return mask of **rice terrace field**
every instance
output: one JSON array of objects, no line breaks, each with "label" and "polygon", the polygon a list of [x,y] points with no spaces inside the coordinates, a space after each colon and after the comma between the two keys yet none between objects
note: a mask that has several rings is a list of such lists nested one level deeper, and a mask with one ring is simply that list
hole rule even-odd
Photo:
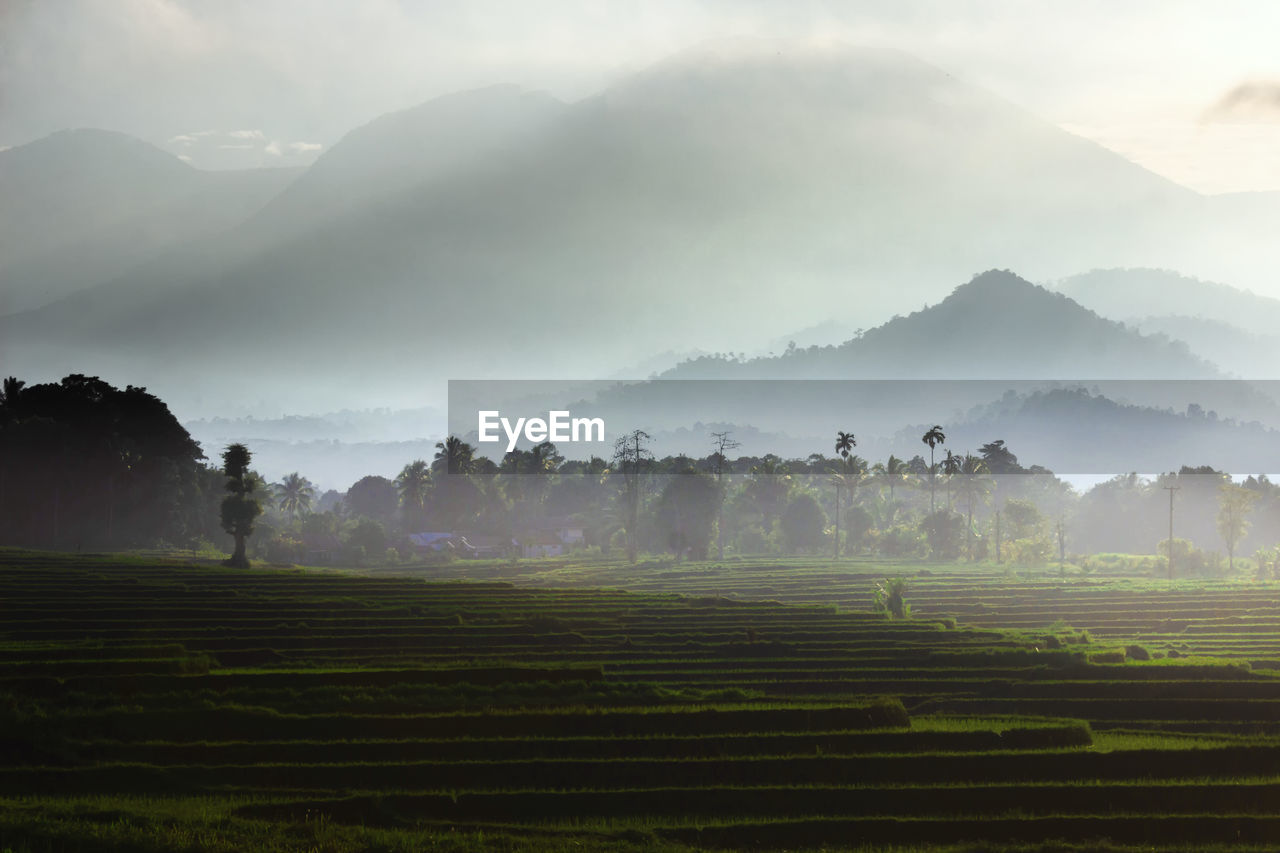
[{"label": "rice terrace field", "polygon": [[[0,549],[0,850],[611,850],[768,849],[1025,850],[1278,849],[1280,831],[1280,584],[1184,581],[985,566],[756,559],[684,564],[553,560],[400,567],[394,572],[220,567],[170,555],[80,555]],[[895,620],[872,610],[877,582],[904,576],[909,617]]]}]

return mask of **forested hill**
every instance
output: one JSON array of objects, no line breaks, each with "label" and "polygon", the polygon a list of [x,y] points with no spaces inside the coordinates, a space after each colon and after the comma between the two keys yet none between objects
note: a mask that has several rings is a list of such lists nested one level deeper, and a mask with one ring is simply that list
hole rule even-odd
[{"label": "forested hill", "polygon": [[1166,379],[1214,378],[1221,375],[1215,366],[1193,354],[1184,343],[1140,334],[1121,323],[1103,318],[1069,298],[1026,281],[1008,270],[989,270],[958,287],[940,303],[891,320],[837,346],[794,348],[779,356],[742,360],[713,355],[686,362],[666,373],[663,378],[933,378],[1008,379],[1099,378]]}]

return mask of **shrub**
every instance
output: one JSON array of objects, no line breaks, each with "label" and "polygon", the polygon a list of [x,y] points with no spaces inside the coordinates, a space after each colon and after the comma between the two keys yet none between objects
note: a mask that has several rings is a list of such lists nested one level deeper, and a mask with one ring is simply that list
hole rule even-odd
[{"label": "shrub", "polygon": [[1012,540],[1005,545],[1009,561],[1014,564],[1023,566],[1036,567],[1045,565],[1051,553],[1051,543],[1046,539],[1038,537],[1034,538],[1023,538]]},{"label": "shrub", "polygon": [[902,559],[924,555],[926,544],[925,536],[918,528],[903,524],[895,524],[887,529],[874,532],[874,544],[878,551],[884,556],[898,559]]},{"label": "shrub", "polygon": [[945,510],[939,510],[925,517],[920,523],[920,529],[923,533],[928,544],[931,557],[938,560],[953,560],[959,557],[963,545],[964,519],[960,514]]},{"label": "shrub", "polygon": [[1125,657],[1133,660],[1146,661],[1151,659],[1150,653],[1143,647],[1139,645],[1130,645],[1125,647]]},{"label": "shrub", "polygon": [[905,596],[908,586],[904,578],[898,577],[884,580],[877,585],[874,595],[874,610],[886,613],[892,618],[907,618],[911,610],[905,601]]}]

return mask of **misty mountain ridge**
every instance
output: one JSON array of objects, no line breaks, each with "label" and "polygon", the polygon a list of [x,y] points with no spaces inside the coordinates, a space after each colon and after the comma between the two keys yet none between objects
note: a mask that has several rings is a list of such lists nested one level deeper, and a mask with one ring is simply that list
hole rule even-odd
[{"label": "misty mountain ridge", "polygon": [[780,378],[813,379],[954,378],[1051,379],[1071,377],[1154,379],[1220,378],[1222,374],[1213,365],[1197,357],[1184,343],[1143,335],[1087,309],[1063,295],[1031,283],[1008,271],[990,270],[958,287],[940,303],[889,321],[839,345],[797,349],[772,357],[738,360],[712,356],[690,361],[664,374],[664,378]]},{"label": "misty mountain ridge", "polygon": [[447,180],[473,169],[483,169],[488,158],[513,156],[521,147],[535,143],[562,115],[567,106],[546,93],[525,90],[515,85],[499,85],[443,96],[411,108],[381,116],[351,131],[323,153],[309,169],[246,223],[246,230],[280,230],[278,238],[319,226],[334,219],[349,217],[362,206],[418,190],[436,180]]},{"label": "misty mountain ridge", "polygon": [[97,285],[189,240],[208,237],[246,220],[297,177],[301,169],[264,169],[229,171],[201,171],[154,146],[121,133],[90,129],[60,131],[40,140],[0,152],[0,313],[5,314],[34,308],[91,285]]},{"label": "misty mountain ridge", "polygon": [[1273,334],[1280,330],[1280,300],[1258,294],[1246,289],[1201,279],[1164,269],[1143,268],[1093,269],[1052,283],[1049,286],[1104,316],[1127,323],[1148,317],[1170,315],[1190,316],[1231,325],[1255,334]]},{"label": "misty mountain ridge", "polygon": [[[1035,463],[1066,474],[1119,474],[1133,471],[1149,474],[1178,470],[1182,465],[1207,465],[1239,475],[1260,473],[1280,433],[1259,421],[1243,422],[1194,405],[1181,412],[1164,407],[1134,405],[1079,387],[1041,390],[1030,394],[1009,393],[999,400],[974,408],[965,418],[947,427],[947,444],[968,449],[1000,437],[1028,465]],[[892,445],[904,453],[922,434],[919,428],[903,430]]]},{"label": "misty mountain ridge", "polygon": [[1257,334],[1219,320],[1181,315],[1147,316],[1130,320],[1129,325],[1144,334],[1152,336],[1163,335],[1173,340],[1184,342],[1196,353],[1203,356],[1232,375],[1247,378],[1270,378],[1280,375],[1280,334]]},{"label": "misty mountain ridge", "polygon": [[[818,305],[857,324],[904,309],[993,259],[1040,279],[1101,262],[1134,263],[1188,243],[1177,229],[1200,213],[1199,196],[902,53],[844,47],[817,50],[786,42],[709,45],[688,51],[572,105],[508,89],[465,93],[371,123],[322,155],[295,190],[281,194],[247,227],[223,231],[77,296],[0,323],[13,371],[46,376],[86,367],[143,382],[181,406],[228,406],[248,392],[277,399],[293,410],[319,410],[309,363],[324,363],[330,381],[348,383],[355,405],[413,407],[456,372],[463,351],[468,375],[581,376],[584,362],[608,371],[667,349],[747,350],[783,329],[812,325]],[[786,292],[766,305],[749,294]],[[973,369],[987,369],[988,355],[980,350]]]}]

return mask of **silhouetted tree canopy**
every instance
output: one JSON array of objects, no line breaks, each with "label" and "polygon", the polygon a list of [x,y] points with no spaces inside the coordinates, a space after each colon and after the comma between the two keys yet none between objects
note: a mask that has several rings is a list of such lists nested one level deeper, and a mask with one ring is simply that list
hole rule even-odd
[{"label": "silhouetted tree canopy", "polygon": [[0,543],[65,547],[121,547],[183,542],[206,531],[208,525],[200,517],[206,504],[201,495],[209,486],[199,446],[160,400],[139,386],[120,390],[99,378],[75,374],[56,382],[27,386],[12,376],[4,381],[0,398]]}]

